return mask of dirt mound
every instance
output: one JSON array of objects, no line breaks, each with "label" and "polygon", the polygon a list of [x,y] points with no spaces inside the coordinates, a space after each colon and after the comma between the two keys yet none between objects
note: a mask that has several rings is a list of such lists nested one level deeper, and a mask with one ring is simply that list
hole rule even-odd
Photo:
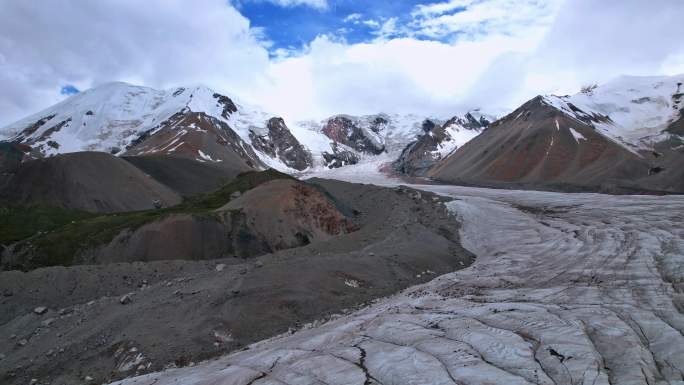
[{"label": "dirt mound", "polygon": [[354,229],[354,225],[343,215],[323,193],[309,185],[293,180],[280,179],[266,183],[246,193],[222,207],[219,211],[230,211],[237,210],[247,218],[247,225],[254,234],[258,234],[273,250],[282,249],[328,239],[332,236],[350,232]]},{"label": "dirt mound", "polygon": [[516,187],[550,189],[573,191],[631,192],[668,190],[669,186],[653,174],[654,157],[635,153],[598,133],[593,126],[573,118],[543,102],[541,96],[531,100],[506,117],[492,124],[480,135],[437,164],[427,174],[441,181],[497,187]]},{"label": "dirt mound", "polygon": [[334,236],[351,232],[355,229],[353,223],[337,210],[327,197],[317,189],[298,181],[289,179],[277,179],[263,184],[234,199],[213,213],[196,214],[188,213],[171,214],[132,231],[123,231],[105,246],[85,251],[78,259],[83,263],[101,263],[183,259],[197,260],[221,258],[231,256],[245,258],[266,254],[280,250],[298,247],[329,239]]},{"label": "dirt mound", "polygon": [[39,205],[78,209],[102,213],[141,210],[170,206],[180,202],[180,197],[169,188],[161,184],[126,161],[105,153],[95,152],[79,152],[66,154],[25,162],[16,168],[0,192],[0,200],[15,205]]},{"label": "dirt mound", "polygon": [[4,269],[30,269],[44,266],[163,260],[192,260],[213,259],[232,256],[246,258],[323,241],[355,230],[355,226],[335,205],[329,196],[322,190],[274,171],[242,174],[232,183],[213,193],[188,198],[181,204],[172,208],[92,217],[70,223],[11,245],[4,251],[0,260]]}]

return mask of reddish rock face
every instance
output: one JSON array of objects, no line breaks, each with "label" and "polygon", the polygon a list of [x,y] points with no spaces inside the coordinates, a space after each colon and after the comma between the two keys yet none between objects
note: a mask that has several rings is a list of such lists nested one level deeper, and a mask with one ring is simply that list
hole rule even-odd
[{"label": "reddish rock face", "polygon": [[[328,120],[321,131],[331,139],[361,152],[378,155],[384,151],[384,145],[376,143],[372,140],[367,132],[356,124],[350,118],[343,116],[337,116]],[[375,120],[371,125],[370,130],[377,133],[380,125],[384,122]]]},{"label": "reddish rock face", "polygon": [[490,125],[483,133],[434,166],[427,175],[450,182],[486,185],[513,184],[517,186],[540,187],[567,186],[562,188],[574,188],[607,191],[616,187],[632,189],[658,189],[657,184],[652,184],[655,179],[649,175],[651,161],[646,157],[638,155],[600,134],[594,128],[591,122],[606,121],[607,117],[603,116],[583,114],[583,119],[574,118],[544,102],[543,98],[538,97],[529,101],[512,113]]},{"label": "reddish rock face", "polygon": [[254,152],[251,146],[246,143],[225,123],[204,113],[188,112],[182,112],[175,115],[155,128],[144,134],[129,147],[124,155],[131,156],[165,155],[192,159],[196,161],[244,171],[265,166]]},{"label": "reddish rock face", "polygon": [[274,250],[299,246],[313,242],[327,239],[332,236],[352,232],[355,228],[353,223],[343,215],[325,195],[313,187],[298,181],[292,180],[279,179],[264,184],[248,192],[224,206],[218,211],[232,211],[237,210],[243,214],[251,233],[255,234]]}]

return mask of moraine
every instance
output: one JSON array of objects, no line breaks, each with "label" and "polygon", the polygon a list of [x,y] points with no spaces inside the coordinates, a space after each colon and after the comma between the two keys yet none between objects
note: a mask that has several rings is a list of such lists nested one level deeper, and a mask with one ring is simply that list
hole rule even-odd
[{"label": "moraine", "polygon": [[[300,383],[337,384],[645,384],[681,383],[684,372],[684,317],[680,311],[683,305],[684,257],[684,196],[614,196],[595,194],[574,194],[417,185],[421,188],[455,198],[447,207],[464,222],[460,233],[466,248],[477,254],[477,261],[468,268],[442,276],[333,321],[256,344],[245,350],[189,368],[177,369],[125,380],[117,384],[296,384]],[[394,184],[375,175],[373,181]]]}]

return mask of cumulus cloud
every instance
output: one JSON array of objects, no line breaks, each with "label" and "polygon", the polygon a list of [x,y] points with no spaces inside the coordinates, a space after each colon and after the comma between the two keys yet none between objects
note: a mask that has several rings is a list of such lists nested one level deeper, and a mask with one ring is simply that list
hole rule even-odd
[{"label": "cumulus cloud", "polygon": [[83,89],[106,81],[121,80],[156,87],[167,87],[191,83],[204,83],[238,93],[249,88],[269,65],[268,51],[259,42],[258,30],[250,29],[250,22],[224,0],[200,0],[189,3],[183,0],[146,0],[144,6],[137,0],[104,0],[95,2],[71,0],[58,0],[47,2],[15,1],[0,1],[0,87],[3,91],[0,97],[0,122],[7,123],[62,99],[60,88],[68,84]]},{"label": "cumulus cloud", "polygon": [[446,2],[427,5],[419,5],[412,13],[414,20],[412,24],[417,34],[437,38],[458,34],[458,38],[477,38],[488,35],[495,34],[517,35],[530,33],[530,27],[546,27],[552,22],[560,5],[563,0],[548,0],[544,1],[532,0],[488,0],[484,1],[468,0],[453,0]]},{"label": "cumulus cloud", "polygon": [[606,0],[598,2],[589,0],[573,0],[563,4],[553,22],[543,34],[543,38],[535,49],[515,55],[505,55],[493,61],[467,96],[474,102],[504,105],[511,107],[537,94],[550,93],[564,94],[577,92],[582,85],[604,82],[621,75],[674,75],[684,72],[684,46],[677,37],[684,35],[684,24],[679,19],[684,13],[684,2],[676,0],[658,0],[647,2],[636,0]]},{"label": "cumulus cloud", "polygon": [[359,13],[352,13],[348,15],[342,20],[346,23],[358,23],[360,19],[361,19],[363,15]]},{"label": "cumulus cloud", "polygon": [[257,93],[252,96],[270,108],[295,117],[321,117],[338,113],[364,114],[381,112],[407,112],[446,115],[471,107],[460,104],[469,89],[473,88],[479,76],[495,58],[510,49],[524,49],[528,43],[504,36],[495,36],[475,42],[469,41],[454,46],[440,42],[408,38],[380,40],[367,43],[351,44],[322,35],[310,44],[303,55],[272,63],[267,73],[268,83],[261,95]]},{"label": "cumulus cloud", "polygon": [[[67,84],[81,90],[105,81],[120,80],[161,88],[201,82],[220,91],[234,94],[291,119],[319,118],[338,113],[410,112],[447,115],[467,108],[479,107],[497,111],[501,107],[512,108],[539,93],[576,91],[582,84],[604,81],[621,74],[650,75],[684,73],[684,46],[679,41],[684,32],[684,24],[676,18],[684,13],[684,2],[677,0],[604,0],[599,2],[591,0],[449,0],[417,7],[408,15],[378,19],[367,42],[349,43],[340,35],[322,34],[301,48],[268,51],[267,37],[225,0],[201,0],[193,2],[189,13],[188,2],[181,0],[148,0],[144,8],[135,0],[104,0],[96,2],[58,0],[38,4],[31,2],[0,2],[0,125],[61,100],[60,90]],[[358,13],[345,17],[350,26],[369,19]],[[281,6],[297,5],[295,1],[282,0]]]},{"label": "cumulus cloud", "polygon": [[319,9],[323,10],[328,8],[328,4],[327,0],[245,0],[248,1],[264,1],[272,3],[283,7],[304,6],[308,6]]}]

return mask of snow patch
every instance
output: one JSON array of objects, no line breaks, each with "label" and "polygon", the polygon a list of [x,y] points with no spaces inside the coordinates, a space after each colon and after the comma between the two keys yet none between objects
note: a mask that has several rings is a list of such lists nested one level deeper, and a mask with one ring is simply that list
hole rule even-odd
[{"label": "snow patch", "polygon": [[569,128],[571,134],[577,143],[580,140],[587,140],[584,136],[573,128]]},{"label": "snow patch", "polygon": [[200,157],[204,160],[205,160],[218,163],[218,162],[222,162],[222,159],[214,159],[209,155],[200,150],[198,150],[198,153]]}]

